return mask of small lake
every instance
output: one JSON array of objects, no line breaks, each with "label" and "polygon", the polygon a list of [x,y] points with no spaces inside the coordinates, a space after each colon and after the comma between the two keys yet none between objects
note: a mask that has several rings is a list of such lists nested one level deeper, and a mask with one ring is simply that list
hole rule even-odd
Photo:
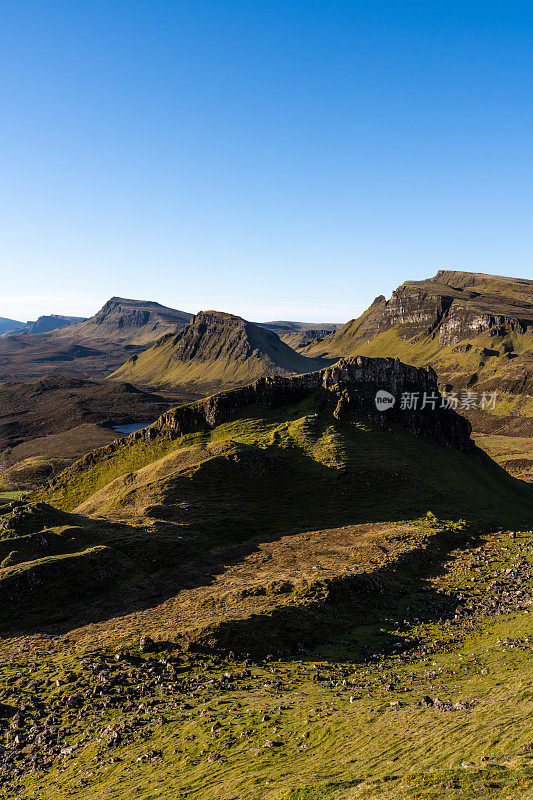
[{"label": "small lake", "polygon": [[130,434],[139,430],[141,430],[153,423],[151,422],[144,422],[142,423],[135,423],[122,425],[112,426],[113,430],[126,435]]}]

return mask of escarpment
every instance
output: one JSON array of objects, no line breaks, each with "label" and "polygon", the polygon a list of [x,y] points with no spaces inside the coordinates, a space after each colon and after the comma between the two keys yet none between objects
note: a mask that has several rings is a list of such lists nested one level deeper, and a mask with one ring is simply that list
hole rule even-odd
[{"label": "escarpment", "polygon": [[[389,300],[380,295],[360,317],[351,321],[334,333],[302,349],[307,356],[346,357],[356,355],[400,358],[403,362],[436,369],[440,387],[448,392],[475,391],[480,399],[484,393],[496,393],[502,400],[504,409],[497,408],[495,416],[507,415],[506,425],[513,425],[514,414],[529,420],[528,429],[533,430],[533,419],[528,411],[533,393],[533,281],[474,273],[440,270],[432,279],[418,281],[407,281],[395,290]],[[495,420],[491,427],[500,429],[502,425]]]},{"label": "escarpment", "polygon": [[320,349],[341,355],[351,355],[347,350],[358,343],[367,342],[393,329],[401,340],[414,339],[414,345],[426,336],[435,339],[443,347],[489,332],[492,337],[510,334],[522,335],[533,332],[533,281],[480,274],[440,270],[433,278],[421,281],[407,281],[395,290],[388,301],[381,294],[361,317],[350,322],[320,343]]},{"label": "escarpment", "polygon": [[[397,360],[356,357],[341,360],[335,364],[320,371],[292,377],[272,376],[262,378],[249,385],[233,391],[220,393],[193,404],[180,407],[162,415],[152,426],[134,434],[139,438],[151,438],[161,435],[181,436],[203,425],[211,428],[234,417],[247,406],[253,404],[272,406],[294,403],[310,394],[317,394],[324,405],[331,407],[333,416],[341,422],[352,414],[364,417],[373,425],[382,429],[397,423],[410,432],[464,450],[470,449],[470,423],[452,410],[447,408],[438,390],[436,375],[431,368],[427,370],[406,365]],[[386,411],[377,410],[375,396],[381,389],[389,393],[396,399],[394,405]],[[425,401],[425,408],[409,407],[410,403],[421,407]]]},{"label": "escarpment", "polygon": [[[105,460],[122,448],[145,442],[154,442],[160,439],[176,439],[196,431],[209,430],[223,423],[236,418],[248,407],[279,407],[288,406],[315,395],[321,407],[330,410],[332,417],[340,422],[362,418],[378,430],[390,430],[395,426],[400,426],[413,435],[465,452],[472,449],[470,422],[447,406],[438,390],[436,374],[433,370],[413,367],[391,358],[379,359],[356,357],[338,360],[335,364],[316,372],[293,376],[267,376],[238,389],[223,392],[171,410],[161,415],[158,420],[148,427],[86,455],[50,483],[50,488],[67,479],[68,475]],[[377,410],[376,393],[383,390],[393,396],[394,404],[385,411]]]}]

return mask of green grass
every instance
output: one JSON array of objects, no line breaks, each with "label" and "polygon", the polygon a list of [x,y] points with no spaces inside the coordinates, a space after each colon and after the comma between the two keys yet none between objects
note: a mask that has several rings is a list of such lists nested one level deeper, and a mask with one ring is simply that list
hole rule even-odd
[{"label": "green grass", "polygon": [[479,435],[475,436],[477,445],[499,464],[505,467],[510,473],[524,480],[533,481],[533,438],[523,436],[517,437],[493,435]]},{"label": "green grass", "polygon": [[[404,800],[512,800],[533,796],[533,661],[533,620],[528,603],[533,591],[532,487],[509,476],[479,451],[467,455],[408,435],[405,431],[379,432],[359,420],[339,423],[311,399],[287,408],[250,407],[230,422],[177,439],[126,440],[65,471],[46,498],[69,512],[84,502],[99,520],[38,508],[27,516],[45,519],[62,551],[39,557],[40,539],[14,534],[2,544],[7,555],[18,548],[28,560],[0,570],[8,579],[44,569],[49,591],[57,587],[56,612],[65,616],[58,623],[47,615],[49,597],[21,617],[7,600],[0,667],[0,702],[15,708],[31,693],[51,714],[74,753],[56,757],[43,773],[23,771],[0,788],[0,797],[100,800]],[[486,605],[498,595],[498,581],[509,583],[520,574],[520,592],[506,608],[491,610]],[[118,681],[100,695],[100,674],[83,666],[82,657],[101,657]],[[137,645],[142,632],[166,643],[164,653],[140,656]],[[105,745],[105,728],[126,723],[128,732],[116,748]],[[68,708],[66,698],[80,693],[86,700],[82,714]],[[425,695],[443,700],[444,710],[420,705]],[[226,672],[233,676],[229,686],[219,683]],[[512,539],[505,533],[511,526],[520,533]],[[111,525],[105,516],[130,522]],[[155,762],[142,760],[156,750]],[[0,719],[4,737],[12,735]]]},{"label": "green grass", "polygon": [[[219,315],[219,322],[211,322],[207,331],[199,320],[180,334],[191,343],[183,352],[183,342],[179,341],[177,346],[175,336],[169,335],[145,351],[131,358],[110,376],[111,379],[131,381],[138,385],[174,388],[183,387],[198,391],[212,391],[216,388],[245,385],[265,375],[280,374],[298,374],[315,371],[325,365],[321,361],[305,357],[262,328],[235,318],[228,323],[231,315]],[[196,354],[192,357],[188,356],[191,351]]]},{"label": "green grass", "polygon": [[[280,524],[301,527],[383,520],[415,519],[429,510],[442,517],[476,519],[489,522],[510,514],[520,523],[532,510],[531,488],[515,480],[479,453],[465,454],[415,438],[399,428],[392,433],[375,431],[362,423],[335,423],[327,412],[319,412],[311,398],[296,406],[278,409],[251,407],[233,421],[174,440],[162,437],[151,441],[126,440],[114,451],[97,456],[95,465],[67,468],[51,491],[41,494],[43,500],[70,511],[94,496],[90,509],[98,513],[118,509],[138,513],[139,507],[152,505],[180,506],[180,518],[185,521],[207,514],[211,523],[216,513],[220,521],[242,519],[252,533],[279,528]],[[256,458],[261,480],[236,464],[235,446],[241,446],[240,457],[252,464]],[[189,464],[191,446],[201,449],[203,461],[194,466]],[[164,460],[173,454],[172,469],[163,479],[159,471]],[[226,442],[230,450],[225,454],[210,451],[214,444]]]},{"label": "green grass", "polygon": [[[364,320],[365,314],[315,346],[311,345],[303,351],[310,355],[324,352],[330,357],[343,357],[362,355],[370,357],[397,357],[405,363],[417,366],[432,366],[436,371],[442,384],[449,382],[464,386],[472,375],[477,375],[475,389],[478,384],[498,392],[495,409],[487,409],[489,413],[497,415],[514,414],[530,417],[533,413],[533,398],[526,392],[514,393],[510,387],[515,384],[522,371],[527,371],[527,358],[533,347],[531,335],[508,334],[491,337],[488,333],[460,341],[461,348],[469,347],[468,351],[458,351],[455,346],[440,346],[437,338],[427,337],[401,338],[396,328],[390,328],[369,340],[359,336],[359,325]],[[500,355],[487,357],[483,353],[484,349],[497,351]],[[519,357],[511,360],[505,355],[509,348]]]},{"label": "green grass", "polygon": [[[444,570],[420,585],[411,585],[402,600],[381,598],[371,608],[343,610],[351,619],[345,632],[335,633],[300,657],[250,664],[200,655],[187,663],[178,653],[176,681],[200,679],[200,689],[183,695],[162,684],[152,690],[131,710],[117,698],[106,711],[88,708],[83,718],[65,708],[64,697],[98,685],[99,678],[83,669],[77,656],[66,649],[43,658],[34,656],[3,660],[0,671],[4,702],[28,690],[28,683],[37,679],[39,701],[56,704],[55,723],[68,729],[67,743],[82,741],[72,757],[61,757],[45,774],[25,775],[0,790],[0,796],[55,800],[69,796],[92,800],[214,800],[237,797],[241,800],[493,800],[519,800],[533,796],[533,670],[531,664],[532,618],[526,607],[507,614],[464,613],[455,625],[427,612],[433,602],[427,590],[462,594],[463,606],[489,595],[492,575],[524,559],[530,564],[533,558],[531,534],[524,531],[515,541],[503,535],[488,537],[482,549],[489,557],[478,569],[476,549],[452,551]],[[100,736],[105,728],[135,718],[146,723],[116,748],[108,749]],[[388,636],[398,641],[419,641],[413,658],[397,656],[390,646],[380,658],[361,660],[360,645],[379,652]],[[471,706],[457,712],[419,706],[425,694],[449,704],[461,701]],[[144,656],[132,670],[143,671],[142,665],[163,675],[165,668],[160,656]],[[231,691],[221,691],[213,682],[226,672],[239,676],[248,667],[249,675],[235,678]],[[130,662],[116,664],[109,652],[108,668],[132,673]],[[153,764],[136,761],[153,749],[162,753]],[[72,670],[72,683],[54,683]],[[223,726],[216,734],[211,729],[217,721]],[[464,580],[475,575],[473,584]]]}]

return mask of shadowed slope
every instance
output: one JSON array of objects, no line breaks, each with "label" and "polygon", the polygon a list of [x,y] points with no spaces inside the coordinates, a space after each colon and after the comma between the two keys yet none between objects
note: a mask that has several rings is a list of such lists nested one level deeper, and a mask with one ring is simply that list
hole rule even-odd
[{"label": "shadowed slope", "polygon": [[473,451],[468,421],[448,409],[402,410],[398,405],[384,413],[375,409],[375,391],[385,388],[398,396],[405,391],[436,392],[436,375],[392,360],[348,359],[319,372],[299,376],[262,378],[252,385],[174,409],[147,428],[91,454],[61,474],[41,497],[70,510],[79,506],[92,513],[113,512],[193,522],[205,518],[206,530],[257,531],[257,525],[282,528],[287,524],[313,526],[332,522],[408,518],[428,510],[488,519],[507,509],[506,495],[521,519],[531,510],[531,489],[512,479],[479,452]]},{"label": "shadowed slope", "polygon": [[532,488],[511,478],[471,445],[469,423],[449,410],[378,412],[373,402],[377,386],[391,392],[435,390],[436,375],[392,360],[347,359],[322,371],[290,378],[277,376],[170,411],[147,430],[95,452],[71,467],[48,488],[47,498],[68,508],[81,504],[76,515],[34,502],[0,510],[0,596],[2,600],[2,664],[6,798],[37,795],[50,800],[65,792],[109,800],[133,795],[218,800],[222,785],[227,796],[266,800],[371,799],[415,796],[428,800],[455,795],[466,779],[477,791],[459,795],[467,800],[502,797],[502,788],[525,797],[533,784],[527,762],[531,737],[530,676],[531,535],[502,532],[516,520],[532,521]]}]

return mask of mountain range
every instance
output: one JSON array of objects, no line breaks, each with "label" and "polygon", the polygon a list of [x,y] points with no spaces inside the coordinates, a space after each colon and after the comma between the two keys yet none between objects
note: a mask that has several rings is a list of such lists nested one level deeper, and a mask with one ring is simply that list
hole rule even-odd
[{"label": "mountain range", "polygon": [[0,334],[7,332],[14,331],[15,329],[23,327],[25,323],[7,318],[0,317]]},{"label": "mountain range", "polygon": [[[6,319],[0,323],[0,380],[18,380],[38,378],[44,374],[61,375],[79,378],[104,378],[126,361],[131,354],[139,354],[168,333],[175,333],[194,319],[192,314],[167,307],[155,302],[111,297],[96,314],[87,319],[54,315],[39,318],[36,323],[19,323]],[[309,329],[318,328],[326,333],[334,331],[338,326],[286,321],[258,323],[262,328],[290,336],[300,334],[309,339]],[[292,354],[293,361],[305,363],[300,357]]]},{"label": "mountain range", "polygon": [[12,327],[8,327],[0,334],[3,338],[15,334],[34,334],[45,333],[77,323],[84,321],[85,318],[52,314],[41,316],[35,321],[29,321],[25,323],[17,323]]},{"label": "mountain range", "polygon": [[433,278],[422,281],[407,281],[394,291],[389,301],[380,295],[365,312],[319,342],[310,344],[304,351],[309,354],[333,357],[360,354],[400,357],[416,364],[432,364],[442,380],[458,387],[490,384],[497,378],[504,391],[531,389],[532,375],[533,319],[533,281],[473,273],[440,270]]},{"label": "mountain range", "polygon": [[[91,318],[44,333],[28,333],[26,329],[0,337],[0,380],[15,382],[50,376],[96,380],[109,378],[180,395],[202,395],[237,387],[267,375],[294,375],[317,370],[344,356],[400,357],[406,363],[435,368],[440,388],[459,401],[464,395],[471,400],[460,407],[489,451],[515,474],[526,478],[533,470],[533,460],[527,453],[527,442],[533,433],[533,280],[440,269],[432,279],[404,282],[388,300],[380,295],[361,316],[343,325],[279,320],[256,324],[222,311],[205,311],[194,315],[152,302],[113,297]],[[496,394],[499,401],[492,407],[481,399]],[[53,324],[73,319],[52,316]],[[90,437],[87,450],[96,440]]]},{"label": "mountain range", "polygon": [[39,334],[16,331],[10,335],[0,338],[0,380],[18,380],[60,374],[71,377],[84,378],[104,378],[125,361],[131,352],[140,352],[167,332],[176,330],[190,321],[192,315],[152,302],[113,297],[93,316],[80,322]]},{"label": "mountain range", "polygon": [[433,278],[422,281],[407,281],[394,291],[389,301],[380,295],[361,316],[350,321],[333,334],[300,348],[300,352],[312,357],[338,358],[357,354],[380,357],[393,356],[415,365],[431,366],[436,370],[441,387],[451,393],[471,392],[479,401],[483,395],[496,392],[500,398],[494,414],[481,414],[474,408],[464,408],[478,429],[491,433],[509,430],[517,434],[533,435],[533,281],[492,275],[440,270]]}]

